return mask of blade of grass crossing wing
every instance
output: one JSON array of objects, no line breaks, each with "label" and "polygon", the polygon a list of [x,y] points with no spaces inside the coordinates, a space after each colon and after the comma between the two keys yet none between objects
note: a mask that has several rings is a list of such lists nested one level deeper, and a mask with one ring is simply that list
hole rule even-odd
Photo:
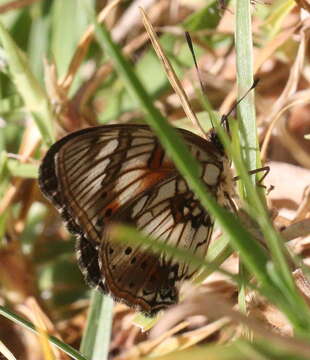
[{"label": "blade of grass crossing wing", "polygon": [[177,248],[164,242],[159,241],[150,237],[144,235],[134,228],[130,226],[117,224],[118,225],[111,225],[109,229],[109,236],[113,241],[117,241],[122,242],[127,244],[138,245],[143,245],[154,252],[159,254],[164,252],[180,260],[181,261],[185,261],[190,263],[197,268],[202,267],[208,271],[213,272],[211,271],[217,270],[231,278],[238,283],[238,277],[222,269],[218,269],[218,266],[211,263],[207,261],[203,258],[197,256],[193,253],[181,248]]},{"label": "blade of grass crossing wing", "polygon": [[[131,227],[123,225],[112,225],[109,230],[110,231],[109,236],[111,240],[120,241],[134,246],[143,244],[147,248],[156,253],[160,253],[164,252],[181,261],[185,261],[198,268],[201,267],[207,272],[211,272],[218,268],[218,264],[210,263],[187,250],[181,249],[145,236],[140,233],[135,229]],[[266,282],[262,285],[258,289],[254,287],[252,282],[248,286],[252,289],[259,290],[262,295],[270,299],[273,303],[277,304],[284,313],[288,315],[289,320],[291,320],[293,324],[296,322],[296,315],[291,313],[290,309],[292,305],[287,302],[286,299],[279,295],[280,294],[279,289],[276,285],[277,281],[272,282],[274,283]],[[221,272],[232,279],[238,284],[242,281],[239,277],[221,269],[217,270]],[[307,325],[307,321],[305,321],[303,325]]]},{"label": "blade of grass crossing wing", "polygon": [[[230,244],[227,234],[223,234],[220,238],[215,241],[213,241],[208,249],[206,260],[211,263],[217,268],[232,254],[233,250]],[[213,272],[213,270],[208,268],[202,270],[195,279],[195,283],[200,283],[208,276]]]}]

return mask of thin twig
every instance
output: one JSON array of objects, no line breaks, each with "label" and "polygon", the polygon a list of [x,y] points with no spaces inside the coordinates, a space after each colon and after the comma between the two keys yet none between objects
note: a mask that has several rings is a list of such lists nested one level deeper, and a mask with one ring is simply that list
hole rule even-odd
[{"label": "thin twig", "polygon": [[140,8],[144,25],[152,43],[154,49],[156,53],[161,61],[163,66],[171,85],[179,97],[182,106],[184,111],[187,116],[192,122],[200,131],[202,136],[206,139],[206,135],[195,114],[191,108],[188,98],[170,62],[166,56],[158,40],[153,27],[148,18],[146,14],[142,8]]}]

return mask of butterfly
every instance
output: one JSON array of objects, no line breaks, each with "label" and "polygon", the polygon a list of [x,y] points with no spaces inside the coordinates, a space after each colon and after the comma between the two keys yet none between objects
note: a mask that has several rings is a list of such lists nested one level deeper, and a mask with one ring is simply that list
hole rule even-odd
[{"label": "butterfly", "polygon": [[[40,167],[39,176],[39,185],[43,193],[54,205],[60,214],[70,232],[77,237],[76,250],[79,266],[88,284],[112,296],[115,300],[123,302],[147,314],[153,314],[177,302],[180,284],[184,281],[192,278],[197,269],[164,253],[157,255],[139,246],[129,246],[111,241],[107,228],[111,223],[123,223],[133,225],[143,233],[170,245],[187,250],[201,257],[205,257],[212,233],[214,221],[198,200],[167,154],[150,128],[144,125],[123,124],[93,127],[74,132],[57,141],[47,152]],[[221,205],[229,207],[233,190],[233,177],[230,171],[230,162],[226,156],[220,143],[213,131],[207,140],[183,129],[176,129],[191,153],[201,164],[201,178],[209,191]]]}]

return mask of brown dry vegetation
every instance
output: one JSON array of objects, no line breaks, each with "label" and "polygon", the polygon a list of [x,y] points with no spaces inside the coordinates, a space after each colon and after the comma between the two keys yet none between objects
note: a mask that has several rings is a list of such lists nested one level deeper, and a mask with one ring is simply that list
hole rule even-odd
[{"label": "brown dry vegetation", "polygon": [[[58,215],[42,196],[33,175],[16,174],[16,162],[36,168],[46,149],[41,140],[41,136],[30,114],[29,102],[19,92],[18,83],[3,66],[2,76],[9,91],[3,90],[3,102],[15,98],[1,113],[0,124],[4,132],[0,139],[1,149],[7,161],[0,164],[0,274],[0,304],[47,330],[49,334],[56,335],[66,343],[78,348],[84,331],[89,303],[88,291],[76,265],[73,248],[74,241],[63,227]],[[271,170],[265,180],[266,187],[275,187],[267,196],[269,209],[275,226],[286,238],[289,250],[309,266],[310,244],[310,141],[304,137],[310,133],[310,59],[309,36],[310,32],[309,1],[278,1],[270,3],[256,3],[252,5],[254,56],[254,75],[261,78],[255,92],[258,137],[262,152],[262,160]],[[245,297],[247,309],[246,314],[238,312],[238,286],[221,273],[215,272],[209,276],[197,287],[187,283],[182,291],[185,301],[166,311],[150,331],[144,332],[136,325],[137,321],[135,312],[121,303],[114,306],[109,355],[111,359],[138,359],[150,355],[166,359],[184,357],[231,359],[256,359],[261,350],[259,346],[246,353],[244,342],[228,356],[224,350],[240,338],[249,340],[248,346],[256,335],[301,358],[307,358],[310,345],[295,337],[292,325],[279,309],[254,290],[248,289]],[[121,123],[144,120],[139,108],[131,103],[109,60],[104,58],[94,38],[92,26],[84,22],[71,37],[71,47],[64,56],[54,43],[61,38],[52,33],[65,31],[65,19],[55,26],[55,17],[59,16],[59,9],[49,4],[43,13],[43,1],[1,1],[0,11],[11,35],[29,58],[31,55],[31,22],[54,19],[40,57],[41,62],[45,61],[45,81],[43,82],[43,66],[34,70],[45,88],[51,104],[57,139],[71,131],[105,122]],[[196,50],[201,77],[206,85],[206,93],[213,107],[223,115],[229,110],[236,97],[236,70],[233,37],[235,29],[235,9],[228,4],[228,9],[220,9],[220,21],[214,27],[187,21],[190,17],[197,16],[206,5],[205,1],[160,0],[156,1],[139,1],[140,6],[145,7],[152,23],[161,37],[166,51],[181,76],[181,82],[195,111],[203,111],[196,90],[199,85],[193,63],[188,53],[183,35],[185,27],[190,31]],[[110,10],[105,22],[115,41],[120,44],[124,54],[134,63],[157,107],[173,125],[190,128],[195,131],[186,119],[179,100],[165,79],[157,81],[161,70],[150,50],[151,46],[142,23],[139,11],[131,11],[138,0],[119,4]],[[70,359],[67,355],[50,347],[29,331],[0,315],[0,353],[4,359],[38,360],[45,359]],[[297,287],[309,305],[310,299],[310,286],[307,278],[298,266],[293,272]],[[220,266],[238,275],[239,258],[235,252]],[[198,344],[221,345],[209,353],[199,353]],[[107,1],[97,1],[96,10],[100,20]],[[11,13],[16,17],[16,21],[7,21]],[[216,230],[213,242],[221,235]],[[187,349],[188,353],[176,353]],[[47,55],[55,50],[54,56]],[[54,41],[53,47],[48,41]]]}]

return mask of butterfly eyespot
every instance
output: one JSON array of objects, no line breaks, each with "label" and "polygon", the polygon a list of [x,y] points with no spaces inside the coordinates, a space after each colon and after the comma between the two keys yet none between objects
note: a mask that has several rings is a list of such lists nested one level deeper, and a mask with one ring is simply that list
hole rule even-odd
[{"label": "butterfly eyespot", "polygon": [[125,250],[125,254],[128,255],[132,252],[132,248],[131,247],[127,247]]},{"label": "butterfly eyespot", "polygon": [[105,213],[106,218],[107,217],[110,217],[112,214],[113,210],[110,208],[108,208]]}]

